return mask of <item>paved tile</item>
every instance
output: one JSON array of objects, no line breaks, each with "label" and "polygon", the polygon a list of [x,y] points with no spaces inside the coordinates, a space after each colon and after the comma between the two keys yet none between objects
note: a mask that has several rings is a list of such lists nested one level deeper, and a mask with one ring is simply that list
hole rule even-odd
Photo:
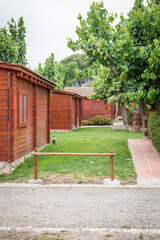
[{"label": "paved tile", "polygon": [[131,152],[135,167],[137,175],[139,179],[147,179],[145,178],[152,179],[159,179],[160,181],[160,155],[152,144],[151,140],[146,138],[144,139],[129,139],[128,141],[128,145]]}]

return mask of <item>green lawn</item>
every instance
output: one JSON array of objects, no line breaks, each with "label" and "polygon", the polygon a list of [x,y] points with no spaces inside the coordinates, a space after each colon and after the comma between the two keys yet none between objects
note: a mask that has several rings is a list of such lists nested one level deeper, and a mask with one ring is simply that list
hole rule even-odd
[{"label": "green lawn", "polygon": [[[99,127],[89,128],[90,127],[78,129],[76,132],[58,132],[50,134],[56,136],[56,145],[51,144],[44,148],[42,152],[65,152],[94,153],[92,152],[103,153],[109,152],[113,149],[116,154],[115,159],[115,176],[116,178],[130,181],[136,178],[136,175],[130,153],[127,146],[127,140],[130,138],[142,138],[142,133],[134,133],[127,131],[113,131],[111,127]],[[67,174],[72,174],[76,177],[79,176],[92,177],[96,176],[105,177],[110,177],[110,157],[103,157],[69,156],[39,156],[38,160],[39,178],[46,180],[51,175],[56,173]],[[24,181],[24,180],[28,181],[28,179],[33,178],[34,168],[34,158],[30,156],[30,158],[16,168],[12,175],[8,176],[4,175],[0,175],[0,181]]]}]

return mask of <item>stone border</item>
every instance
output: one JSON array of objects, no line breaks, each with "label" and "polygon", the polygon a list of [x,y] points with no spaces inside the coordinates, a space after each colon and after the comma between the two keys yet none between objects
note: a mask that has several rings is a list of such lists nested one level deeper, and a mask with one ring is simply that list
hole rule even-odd
[{"label": "stone border", "polygon": [[3,183],[0,183],[0,188],[5,188],[10,187],[14,188],[16,187],[23,188],[27,187],[25,188],[94,188],[102,188],[107,189],[105,188],[116,189],[160,189],[160,184],[156,184],[136,185],[114,185],[116,186],[111,185],[107,185],[103,183],[101,184],[45,184],[41,183],[37,184],[33,183],[12,183],[7,182]]},{"label": "stone border", "polygon": [[129,130],[131,128],[127,125],[123,126],[125,125],[113,125],[112,128],[112,130]]},{"label": "stone border", "polygon": [[160,229],[130,229],[112,228],[89,228],[85,227],[79,228],[58,228],[40,227],[33,227],[29,226],[23,227],[15,227],[9,226],[7,227],[0,227],[0,231],[15,231],[19,232],[26,231],[30,231],[38,233],[43,233],[47,232],[47,233],[72,232],[86,232],[101,233],[105,232],[116,233],[128,233],[133,234],[137,233],[150,234],[160,234]]},{"label": "stone border", "polygon": [[56,132],[71,132],[73,130],[57,130],[52,129],[49,131],[53,133]]}]

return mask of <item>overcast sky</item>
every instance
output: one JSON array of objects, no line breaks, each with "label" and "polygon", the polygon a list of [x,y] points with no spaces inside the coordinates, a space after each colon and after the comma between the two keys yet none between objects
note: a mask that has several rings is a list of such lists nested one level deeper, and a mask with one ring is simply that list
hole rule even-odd
[{"label": "overcast sky", "polygon": [[[29,65],[33,69],[38,66],[39,61],[40,62],[44,63],[45,59],[53,52],[56,60],[59,61],[70,55],[74,53],[67,46],[67,36],[74,40],[78,39],[75,33],[76,26],[79,24],[77,19],[78,13],[81,13],[83,17],[85,17],[93,0],[0,0],[0,27],[6,26],[8,21],[13,17],[17,21],[19,17],[23,16],[27,32],[26,36],[27,50],[27,57]],[[104,0],[104,4],[106,9],[110,12],[116,12],[119,14],[122,12],[126,14],[130,11],[134,4],[134,0]]]}]

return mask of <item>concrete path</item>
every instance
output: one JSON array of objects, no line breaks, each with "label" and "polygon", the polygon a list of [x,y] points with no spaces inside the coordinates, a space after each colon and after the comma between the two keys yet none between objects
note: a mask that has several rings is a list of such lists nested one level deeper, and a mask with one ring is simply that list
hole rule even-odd
[{"label": "concrete path", "polygon": [[71,229],[76,228],[91,229],[95,228],[118,229],[126,228],[137,229],[142,229],[146,228],[153,229],[160,229],[160,216],[159,212],[160,206],[160,188],[150,189],[109,188],[105,187],[96,188],[92,187],[61,187],[33,186],[33,185],[25,187],[25,185],[19,186],[7,186],[5,187],[0,185],[0,229],[5,228],[12,227],[16,228],[20,227],[24,228],[28,227],[41,228],[62,228]]},{"label": "concrete path", "polygon": [[160,184],[160,155],[152,144],[151,140],[147,138],[143,139],[129,139],[128,141],[128,145],[131,152],[135,167],[137,175],[138,175],[139,182],[145,182],[149,184],[149,182]]}]

